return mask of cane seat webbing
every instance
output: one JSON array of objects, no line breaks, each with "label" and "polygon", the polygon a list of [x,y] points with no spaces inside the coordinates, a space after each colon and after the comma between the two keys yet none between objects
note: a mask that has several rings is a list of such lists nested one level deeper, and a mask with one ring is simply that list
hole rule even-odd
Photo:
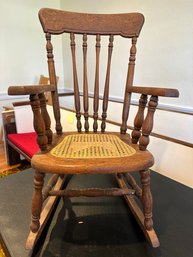
[{"label": "cane seat webbing", "polygon": [[55,148],[52,149],[51,154],[56,157],[65,158],[114,158],[127,157],[136,153],[135,149],[123,142],[119,137],[115,135],[103,134],[78,134],[74,135],[69,135],[64,138],[62,142],[58,144]]}]

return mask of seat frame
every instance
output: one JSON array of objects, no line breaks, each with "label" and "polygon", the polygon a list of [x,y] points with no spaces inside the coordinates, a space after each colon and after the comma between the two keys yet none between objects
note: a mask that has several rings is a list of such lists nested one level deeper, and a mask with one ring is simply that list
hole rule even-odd
[{"label": "seat frame", "polygon": [[[80,108],[80,99],[76,61],[76,51],[75,34],[81,34],[83,38],[83,89],[84,125],[85,133],[89,133],[88,91],[87,70],[87,35],[96,36],[96,59],[93,114],[93,133],[98,133],[99,86],[99,60],[101,43],[101,36],[109,36],[107,68],[104,91],[102,112],[101,133],[105,133],[109,93],[110,73],[114,36],[120,36],[131,40],[131,45],[122,116],[121,134],[126,135],[131,95],[133,93],[141,94],[138,111],[134,121],[134,128],[131,135],[131,139],[128,139],[128,144],[134,146],[138,149],[139,157],[149,153],[146,149],[149,143],[149,136],[153,127],[153,118],[158,102],[158,96],[169,97],[178,97],[179,93],[176,89],[157,88],[133,86],[133,81],[136,53],[136,46],[137,40],[144,22],[144,17],[141,13],[119,14],[83,14],[44,8],[39,11],[39,18],[46,37],[47,44],[46,44],[50,82],[50,85],[40,86],[30,86],[10,87],[8,91],[10,95],[30,95],[30,102],[34,116],[34,125],[37,135],[37,139],[41,152],[36,155],[32,158],[32,165],[35,169],[34,182],[34,193],[32,201],[32,222],[30,226],[31,231],[27,240],[26,247],[31,250],[37,241],[48,218],[53,207],[53,201],[59,196],[71,197],[86,196],[124,196],[128,205],[135,217],[146,237],[154,248],[159,246],[159,241],[153,228],[152,209],[152,197],[150,187],[150,168],[153,164],[151,154],[149,154],[149,165],[138,166],[141,180],[141,189],[137,184],[135,180],[130,173],[132,169],[127,162],[129,172],[123,171],[122,162],[120,158],[120,172],[114,170],[107,172],[107,167],[103,173],[113,173],[118,183],[119,188],[111,188],[103,189],[99,188],[77,189],[66,189],[60,190],[67,177],[65,165],[63,173],[58,167],[58,172],[52,176],[43,190],[45,173],[54,173],[49,167],[49,162],[47,168],[40,165],[47,157],[63,135],[62,128],[60,121],[60,116],[56,77],[53,52],[53,46],[51,42],[51,36],[66,33],[70,33],[70,43],[72,56],[74,87],[74,94],[78,133],[82,133],[81,115]],[[46,107],[46,99],[44,93],[51,91],[54,114],[56,125],[56,135],[50,130],[50,119]],[[82,168],[80,173],[99,173],[92,168],[93,162],[88,160],[86,171]],[[135,200],[134,195],[138,198],[141,203],[142,211]],[[42,211],[43,202],[49,197],[47,196],[51,196],[45,206]],[[144,118],[144,111],[147,105],[147,113]],[[74,168],[72,173],[78,170]],[[102,158],[96,161],[102,161]]]}]

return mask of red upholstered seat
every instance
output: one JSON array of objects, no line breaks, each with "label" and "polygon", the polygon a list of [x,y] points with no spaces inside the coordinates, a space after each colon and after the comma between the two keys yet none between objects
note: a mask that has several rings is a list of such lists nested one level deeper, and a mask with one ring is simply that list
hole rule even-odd
[{"label": "red upholstered seat", "polygon": [[36,141],[36,133],[34,132],[30,132],[28,133],[10,134],[8,134],[8,139],[16,146],[27,155],[31,158],[39,149],[39,147]]}]

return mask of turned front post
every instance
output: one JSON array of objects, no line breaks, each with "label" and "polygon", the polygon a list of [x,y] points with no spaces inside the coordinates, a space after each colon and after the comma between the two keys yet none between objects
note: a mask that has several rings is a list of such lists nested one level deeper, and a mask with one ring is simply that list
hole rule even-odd
[{"label": "turned front post", "polygon": [[153,121],[154,113],[158,104],[158,97],[156,96],[151,96],[150,100],[148,104],[148,110],[147,115],[143,123],[142,128],[142,135],[140,136],[139,143],[139,149],[144,151],[145,149],[146,151],[147,146],[149,143],[149,136],[152,130],[153,126]]},{"label": "turned front post", "polygon": [[144,119],[144,110],[146,106],[147,102],[147,95],[142,94],[139,101],[139,106],[138,111],[135,118],[134,123],[134,128],[131,135],[132,137],[132,143],[137,144],[138,141],[141,135],[141,129]]},{"label": "turned front post", "polygon": [[44,120],[41,114],[40,109],[40,103],[38,95],[34,94],[32,95],[30,95],[30,102],[34,116],[34,121],[33,119],[34,127],[34,128],[37,134],[37,142],[41,150],[43,151],[47,149],[47,145],[48,141],[47,136],[45,134],[45,127]]}]

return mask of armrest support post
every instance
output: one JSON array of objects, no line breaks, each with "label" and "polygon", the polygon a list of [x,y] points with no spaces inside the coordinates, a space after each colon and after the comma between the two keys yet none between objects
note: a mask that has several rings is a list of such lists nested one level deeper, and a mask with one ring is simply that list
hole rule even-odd
[{"label": "armrest support post", "polygon": [[46,98],[44,93],[40,93],[42,94],[39,94],[40,106],[41,110],[41,114],[43,118],[45,126],[45,133],[48,139],[48,144],[51,144],[52,142],[53,133],[51,129],[50,130],[51,121],[49,115],[47,111],[46,104]]},{"label": "armrest support post", "polygon": [[153,126],[153,121],[154,113],[158,104],[158,96],[151,96],[150,100],[148,104],[148,111],[145,119],[142,126],[142,134],[139,139],[139,149],[143,151],[145,151],[149,142],[149,136],[152,130]]},{"label": "armrest support post", "polygon": [[134,123],[134,128],[131,135],[132,137],[132,142],[133,144],[137,144],[138,141],[141,135],[141,129],[144,119],[144,110],[146,106],[147,102],[147,95],[143,94],[142,94],[139,101],[139,106],[138,111],[135,118]]},{"label": "armrest support post", "polygon": [[45,126],[43,118],[40,111],[40,102],[37,94],[33,94],[31,95],[30,96],[30,102],[34,116],[34,128],[37,134],[37,142],[41,150],[43,151],[47,149],[47,145],[48,141],[47,136],[45,134]]}]

